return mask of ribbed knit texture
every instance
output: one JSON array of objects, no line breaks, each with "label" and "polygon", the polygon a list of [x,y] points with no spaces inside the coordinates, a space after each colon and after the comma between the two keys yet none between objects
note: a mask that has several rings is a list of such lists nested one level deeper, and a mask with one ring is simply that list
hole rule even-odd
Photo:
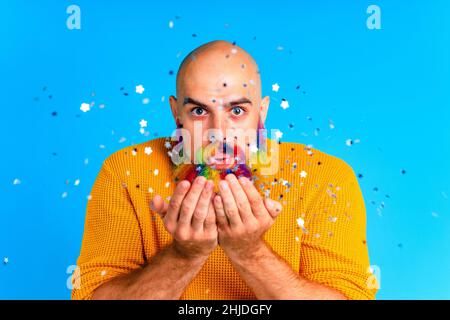
[{"label": "ribbed knit texture", "polygon": [[[255,183],[263,196],[267,195],[283,204],[283,209],[263,238],[301,277],[338,289],[350,299],[374,299],[376,290],[367,287],[368,277],[373,277],[368,270],[370,266],[366,238],[366,221],[364,200],[354,172],[345,161],[298,143],[281,142],[279,146],[279,172],[270,176],[261,176]],[[166,230],[160,217],[150,207],[150,200],[158,194],[168,201],[176,185],[172,181],[171,161],[165,143],[167,138],[159,138],[119,150],[105,160],[93,186],[87,206],[83,239],[78,261],[80,288],[72,290],[72,299],[89,299],[97,287],[117,276],[142,267],[167,245],[171,243],[172,238]],[[212,253],[200,271],[183,293],[180,299],[256,299],[254,294],[234,269],[219,245]],[[269,145],[278,142],[268,139]]]}]

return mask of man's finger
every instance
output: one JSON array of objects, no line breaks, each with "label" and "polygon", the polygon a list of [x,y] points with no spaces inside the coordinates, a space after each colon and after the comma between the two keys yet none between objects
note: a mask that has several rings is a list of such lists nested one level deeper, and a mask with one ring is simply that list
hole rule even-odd
[{"label": "man's finger", "polygon": [[242,225],[242,221],[239,213],[239,209],[237,208],[235,200],[229,186],[229,183],[225,180],[220,180],[219,185],[220,193],[225,213],[227,217],[231,227],[234,228],[238,227]]},{"label": "man's finger", "polygon": [[181,207],[178,222],[178,226],[191,226],[191,222],[193,213],[197,205],[198,200],[201,193],[204,188],[205,182],[206,182],[206,178],[202,176],[197,176],[195,179],[189,191],[183,201]]},{"label": "man's finger", "polygon": [[186,180],[181,180],[177,185],[172,196],[167,209],[167,215],[166,219],[167,223],[172,223],[170,224],[176,225],[178,218],[181,206],[182,203],[190,187],[190,182]]},{"label": "man's finger", "polygon": [[282,210],[282,206],[280,203],[269,198],[265,198],[264,200],[265,206],[267,209],[267,210],[273,219],[275,219],[281,211]]},{"label": "man's finger", "polygon": [[247,196],[236,177],[234,174],[229,174],[225,177],[228,182],[237,207],[239,211],[240,218],[244,224],[250,221],[254,221],[255,219],[254,215],[253,215],[251,207],[247,198]]},{"label": "man's finger", "polygon": [[193,229],[197,231],[202,230],[206,217],[208,214],[212,194],[213,190],[212,190],[214,185],[212,181],[208,180],[206,183],[204,188],[199,198],[195,209],[193,214],[192,221],[192,225]]},{"label": "man's finger", "polygon": [[213,202],[215,211],[216,221],[218,226],[222,228],[224,228],[228,226],[228,221],[225,213],[223,204],[222,199],[220,195],[216,195],[214,198]]},{"label": "man's finger", "polygon": [[263,217],[263,216],[268,214],[262,198],[260,194],[255,187],[248,178],[244,177],[240,177],[239,179],[240,185],[241,183],[242,188],[247,196],[249,203],[252,209],[253,214],[257,218]]},{"label": "man's finger", "polygon": [[168,206],[169,206],[168,203],[165,202],[160,195],[155,195],[151,201],[150,204],[150,209],[154,211],[159,214],[161,218],[165,218],[164,217],[167,212]]},{"label": "man's finger", "polygon": [[213,197],[212,197],[209,203],[209,207],[207,216],[204,222],[204,231],[208,233],[215,231],[216,228],[217,230],[216,219],[216,215],[213,203],[212,201]]}]

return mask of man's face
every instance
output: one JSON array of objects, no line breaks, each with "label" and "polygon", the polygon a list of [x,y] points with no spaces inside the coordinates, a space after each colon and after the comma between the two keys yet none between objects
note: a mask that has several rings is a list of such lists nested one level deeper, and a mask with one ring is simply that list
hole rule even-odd
[{"label": "man's face", "polygon": [[256,138],[259,122],[264,123],[270,97],[261,98],[260,79],[256,65],[242,52],[237,47],[233,46],[210,52],[203,52],[190,61],[180,73],[179,78],[179,87],[177,91],[178,98],[171,97],[170,101],[174,116],[191,137],[191,155],[195,154],[194,140],[198,141],[197,146],[207,147],[214,140],[219,144],[217,148],[209,158],[209,164],[213,164],[218,169],[230,167],[235,161],[236,154],[227,154],[227,150],[223,150],[221,142],[225,137],[227,146],[236,146],[247,156],[248,150],[248,144],[252,142],[252,137],[242,137],[253,134]]}]

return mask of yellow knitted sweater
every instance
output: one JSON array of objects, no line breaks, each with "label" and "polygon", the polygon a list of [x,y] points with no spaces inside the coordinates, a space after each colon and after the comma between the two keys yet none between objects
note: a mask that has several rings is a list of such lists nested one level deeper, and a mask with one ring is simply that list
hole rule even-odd
[{"label": "yellow knitted sweater", "polygon": [[[345,161],[298,143],[281,142],[279,146],[279,172],[270,176],[261,176],[258,182],[270,191],[269,197],[281,202],[284,208],[264,236],[265,241],[302,277],[335,288],[351,299],[374,299],[376,291],[373,287],[374,277],[371,273],[366,238],[366,221],[364,200],[354,172]],[[84,232],[80,255],[77,262],[78,269],[71,280],[76,285],[72,291],[72,299],[90,299],[95,288],[117,276],[125,274],[143,266],[173,240],[157,213],[151,210],[150,201],[157,193],[167,200],[173,192],[171,161],[167,153],[166,138],[159,138],[122,149],[114,153],[105,160],[93,186],[87,206]],[[183,293],[180,299],[257,299],[252,291],[240,277],[221,248],[217,246],[199,272]],[[278,142],[268,139],[268,146]]]}]

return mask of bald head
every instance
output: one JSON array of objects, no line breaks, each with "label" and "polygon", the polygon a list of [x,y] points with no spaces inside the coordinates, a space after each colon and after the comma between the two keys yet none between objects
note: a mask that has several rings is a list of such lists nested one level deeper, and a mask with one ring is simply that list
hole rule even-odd
[{"label": "bald head", "polygon": [[233,90],[237,92],[244,92],[252,98],[261,98],[261,82],[258,67],[254,59],[244,50],[236,45],[226,41],[219,40],[207,43],[195,49],[187,55],[181,64],[178,71],[176,84],[177,88],[177,96],[180,97],[189,89],[193,86],[199,87],[203,89],[207,89],[210,94],[219,93]]},{"label": "bald head", "polygon": [[[172,112],[177,124],[183,127],[185,131],[189,133],[193,140],[202,141],[203,146],[209,143],[204,137],[204,132],[219,131],[224,137],[229,134],[233,136],[243,135],[238,133],[241,129],[255,132],[265,121],[269,103],[269,96],[261,98],[261,82],[258,68],[253,58],[241,48],[226,41],[212,41],[197,48],[186,57],[181,64],[177,76],[177,97],[171,96],[170,101]],[[196,129],[201,126],[199,137]],[[190,154],[194,154],[193,145]]]}]

